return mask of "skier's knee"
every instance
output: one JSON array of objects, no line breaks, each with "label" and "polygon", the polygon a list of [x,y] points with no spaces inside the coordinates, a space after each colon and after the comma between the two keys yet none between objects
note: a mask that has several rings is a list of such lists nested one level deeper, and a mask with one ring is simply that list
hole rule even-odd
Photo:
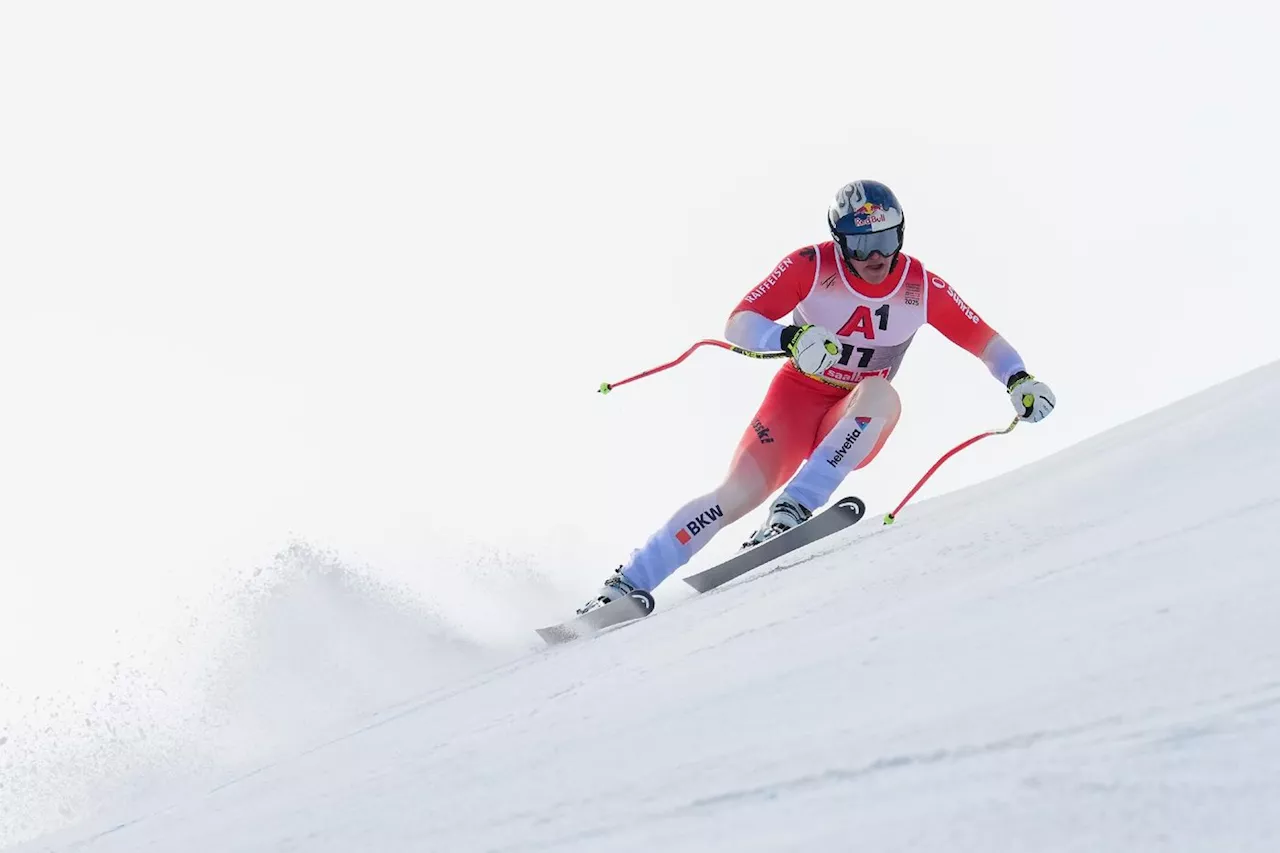
[{"label": "skier's knee", "polygon": [[740,455],[717,490],[716,494],[723,509],[726,525],[736,521],[762,504],[777,486],[773,479],[750,457]]},{"label": "skier's knee", "polygon": [[754,489],[743,491],[730,489],[722,492],[721,505],[723,509],[725,526],[738,520],[757,508],[768,498],[770,492],[759,489]]},{"label": "skier's knee", "polygon": [[886,377],[875,376],[860,381],[849,400],[847,411],[862,416],[891,418],[896,420],[901,412],[901,400],[896,390]]}]

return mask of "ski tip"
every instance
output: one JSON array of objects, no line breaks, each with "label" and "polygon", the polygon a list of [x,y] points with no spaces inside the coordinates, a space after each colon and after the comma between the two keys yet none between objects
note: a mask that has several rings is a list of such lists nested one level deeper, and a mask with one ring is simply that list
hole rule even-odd
[{"label": "ski tip", "polygon": [[630,593],[630,597],[638,604],[642,607],[645,615],[652,613],[656,605],[654,598],[648,591],[638,589]]},{"label": "ski tip", "polygon": [[866,507],[864,501],[860,498],[856,496],[846,496],[837,501],[836,505],[844,509],[853,510],[860,517],[866,513]]}]

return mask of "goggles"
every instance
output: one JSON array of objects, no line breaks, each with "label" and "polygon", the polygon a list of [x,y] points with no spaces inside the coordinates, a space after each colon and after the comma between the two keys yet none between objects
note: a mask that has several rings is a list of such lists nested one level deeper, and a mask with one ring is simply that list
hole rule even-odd
[{"label": "goggles", "polygon": [[900,226],[889,230],[871,233],[853,234],[835,234],[837,240],[845,256],[860,261],[866,261],[875,251],[888,258],[902,249],[902,230]]}]

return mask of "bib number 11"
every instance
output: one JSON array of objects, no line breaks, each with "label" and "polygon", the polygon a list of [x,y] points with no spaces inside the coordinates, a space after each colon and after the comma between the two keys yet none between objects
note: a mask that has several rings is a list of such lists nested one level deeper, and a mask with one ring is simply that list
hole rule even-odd
[{"label": "bib number 11", "polygon": [[875,351],[874,348],[856,347],[849,344],[844,344],[842,348],[842,357],[838,363],[843,366],[848,365],[855,352],[859,354],[859,358],[857,364],[858,368],[866,368],[870,363]]}]

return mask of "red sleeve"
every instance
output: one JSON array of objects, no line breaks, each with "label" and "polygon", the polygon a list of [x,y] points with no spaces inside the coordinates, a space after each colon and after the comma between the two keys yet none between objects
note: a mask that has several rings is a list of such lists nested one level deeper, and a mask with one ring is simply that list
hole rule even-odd
[{"label": "red sleeve", "polygon": [[790,313],[809,294],[815,280],[818,264],[816,248],[810,246],[796,250],[783,259],[768,276],[746,295],[731,312],[731,316],[745,310],[755,312],[775,321]]},{"label": "red sleeve", "polygon": [[928,289],[927,306],[927,323],[937,329],[949,340],[976,356],[981,357],[990,341],[996,336],[996,332],[971,309],[966,304],[952,286],[933,273],[927,272]]}]

